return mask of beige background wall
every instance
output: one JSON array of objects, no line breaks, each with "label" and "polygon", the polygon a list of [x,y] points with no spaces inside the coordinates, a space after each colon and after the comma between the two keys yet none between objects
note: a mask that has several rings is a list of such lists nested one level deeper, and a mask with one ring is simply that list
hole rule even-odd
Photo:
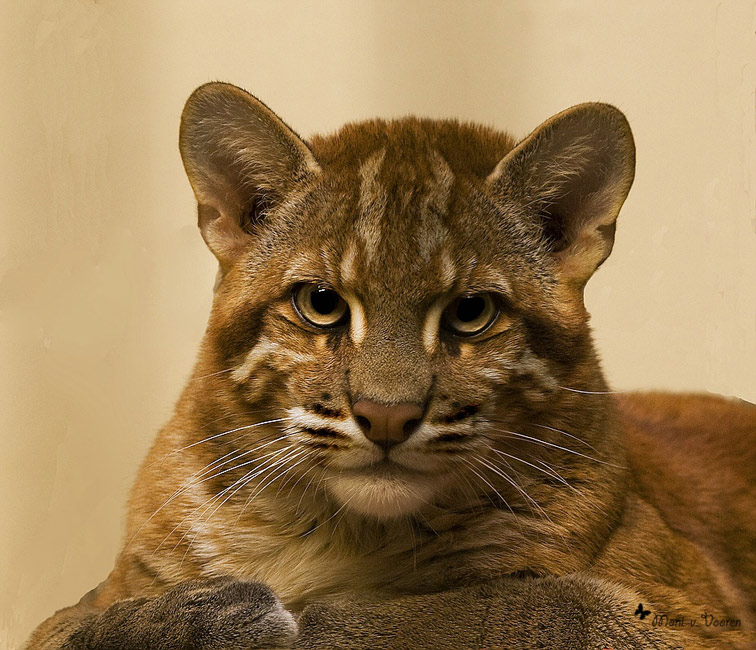
[{"label": "beige background wall", "polygon": [[587,297],[608,376],[617,388],[655,387],[717,391],[756,400],[756,160],[754,121],[756,66],[754,1],[639,0],[629,3],[574,1],[447,2],[408,0],[298,2],[147,0],[4,0],[0,10],[0,144],[0,367],[0,648],[15,648],[41,618],[76,600],[107,574],[120,543],[124,499],[135,470],[155,431],[166,418],[190,368],[209,307],[215,267],[194,226],[194,207],[175,144],[182,101],[196,85],[211,79],[231,80],[255,92],[305,135],[367,116],[453,116],[490,123],[523,135],[549,115],[579,101],[604,99],[627,111],[639,148],[637,182],[622,213],[615,252],[590,285]]}]

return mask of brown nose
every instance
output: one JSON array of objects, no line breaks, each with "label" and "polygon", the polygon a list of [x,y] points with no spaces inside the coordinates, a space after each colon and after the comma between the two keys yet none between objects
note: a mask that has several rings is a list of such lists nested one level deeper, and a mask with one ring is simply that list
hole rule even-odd
[{"label": "brown nose", "polygon": [[418,426],[423,414],[423,407],[410,403],[404,403],[392,405],[386,405],[366,400],[356,402],[353,406],[353,413],[364,434],[368,439],[387,450],[391,447],[406,440]]}]

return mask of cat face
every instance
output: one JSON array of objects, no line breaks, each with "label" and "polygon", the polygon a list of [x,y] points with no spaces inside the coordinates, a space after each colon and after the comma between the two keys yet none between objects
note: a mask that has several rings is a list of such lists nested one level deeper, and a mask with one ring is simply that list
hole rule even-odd
[{"label": "cat face", "polygon": [[465,483],[494,492],[509,505],[528,504],[521,486],[539,472],[552,480],[555,475],[537,464],[554,455],[566,444],[557,433],[578,392],[603,388],[592,347],[581,297],[582,286],[611,248],[614,220],[632,180],[632,140],[622,115],[606,105],[583,105],[557,116],[516,147],[507,136],[478,126],[417,119],[350,125],[334,136],[314,138],[307,146],[262,104],[242,91],[222,83],[200,87],[188,102],[182,123],[181,146],[187,171],[198,199],[201,231],[222,267],[205,345],[205,374],[216,374],[217,415],[271,423],[246,432],[242,444],[256,457],[280,459],[288,481],[297,482],[311,472],[330,499],[354,512],[384,519],[406,515],[447,497]]}]

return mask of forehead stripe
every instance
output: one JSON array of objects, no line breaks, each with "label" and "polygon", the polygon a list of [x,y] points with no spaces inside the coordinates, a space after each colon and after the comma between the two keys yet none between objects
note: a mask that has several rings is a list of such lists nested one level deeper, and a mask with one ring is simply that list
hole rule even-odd
[{"label": "forehead stripe", "polygon": [[355,243],[351,242],[344,253],[340,267],[340,282],[347,285],[354,284],[357,280],[356,263],[357,265],[357,248]]},{"label": "forehead stripe", "polygon": [[359,172],[360,183],[358,207],[359,212],[356,224],[356,232],[364,242],[365,246],[364,254],[369,261],[377,252],[382,238],[381,227],[388,199],[385,187],[377,180],[387,151],[382,149],[372,154],[360,167]]}]

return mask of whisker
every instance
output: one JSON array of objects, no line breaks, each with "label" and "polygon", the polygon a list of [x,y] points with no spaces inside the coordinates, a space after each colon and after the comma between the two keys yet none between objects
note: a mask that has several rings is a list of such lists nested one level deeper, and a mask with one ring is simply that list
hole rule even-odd
[{"label": "whisker", "polygon": [[514,517],[517,519],[517,517],[511,507],[506,500],[499,492],[485,477],[478,473],[473,464],[467,459],[463,457],[461,460],[469,465],[470,470],[492,489],[493,491],[506,506]]},{"label": "whisker", "polygon": [[[276,470],[282,467],[287,462],[298,455],[304,452],[290,445],[284,449],[288,452],[282,457],[269,462],[267,466],[256,471],[254,469],[246,475],[230,486],[238,485],[221,503],[217,505],[213,511],[201,522],[203,526],[207,526],[214,515],[226,502],[247,485],[255,478],[269,472],[275,475]],[[267,484],[259,486],[256,492],[247,499],[236,520],[237,525],[241,516],[253,497],[261,492],[264,487],[278,477],[270,479]],[[189,544],[179,565],[179,570],[197,538],[199,535],[199,530]],[[173,549],[177,548],[190,531],[188,529]],[[278,476],[283,475],[288,469],[284,467]],[[201,518],[211,505],[200,514]]]},{"label": "whisker", "polygon": [[[235,494],[257,476],[270,470],[280,466],[281,458],[272,464],[272,467],[268,467],[260,470],[256,473],[250,471],[251,476],[244,481],[244,477],[235,482],[231,487],[237,484],[241,484],[219,504],[201,524],[206,526],[215,513]],[[188,545],[186,550],[179,565],[179,571],[187,555],[191,549],[199,534],[198,530]],[[175,545],[172,550],[177,548],[191,531],[191,527],[184,534]],[[200,519],[204,514],[212,505],[211,503],[200,515]],[[221,496],[227,490],[225,490],[214,498]]]},{"label": "whisker", "polygon": [[[295,514],[299,514],[302,501],[307,491],[311,485],[318,476],[314,474],[308,482],[303,491],[298,502],[295,510]],[[314,467],[309,468],[313,469]],[[321,478],[322,481],[322,475]]]},{"label": "whisker", "polygon": [[233,458],[229,458],[221,463],[222,460],[241,450],[232,451],[207,465],[193,474],[158,508],[150,516],[133,535],[126,546],[130,545],[145,526],[165,507],[188,490],[228,472],[233,471],[267,457],[270,453],[259,456],[249,461],[221,471],[209,476],[206,475],[229,463],[234,462],[245,456],[256,452],[263,448],[291,436],[291,434],[286,433],[272,440],[240,453]]},{"label": "whisker", "polygon": [[334,523],[331,533],[329,537],[329,541],[332,540],[335,533],[337,529],[339,524],[343,519],[345,515],[347,509],[343,509],[343,510]]},{"label": "whisker", "polygon": [[601,460],[562,446],[539,439],[534,437],[504,429],[494,429],[494,431],[501,433],[505,433],[516,437],[520,439],[526,440],[549,447],[561,450],[574,455],[579,456],[598,463],[618,468],[622,468],[623,467],[610,462]]},{"label": "whisker", "polygon": [[210,436],[202,440],[194,442],[179,449],[173,451],[171,454],[181,452],[201,444],[235,432],[246,430],[291,419],[290,417],[282,417],[239,427]]},{"label": "whisker", "polygon": [[[220,498],[225,494],[257,471],[262,470],[262,468],[254,468],[243,476],[217,494],[212,496],[194,509],[181,520],[167,535],[153,552],[153,556],[162,546],[185,522],[196,514],[204,506],[209,506],[200,514],[200,518],[212,505],[212,502]],[[292,445],[288,446],[265,455],[268,456],[274,456],[284,452],[292,448]],[[181,538],[174,548],[178,546],[186,535]],[[274,462],[273,457],[266,462]],[[267,463],[263,463],[265,468]]]},{"label": "whisker", "polygon": [[[529,425],[565,435],[566,436],[573,439],[598,453],[598,450],[589,443],[574,434],[565,431],[551,426],[535,423],[528,423]],[[494,419],[488,421],[501,424],[507,424],[507,421]]]},{"label": "whisker", "polygon": [[[309,471],[313,467],[309,467],[304,473],[302,473],[295,483],[288,489],[290,494],[296,486]],[[308,450],[308,453],[305,457],[305,459],[311,458],[316,455],[317,451],[315,450]],[[291,476],[277,489],[277,495],[280,491],[291,480]],[[291,469],[297,465],[291,467]]]},{"label": "whisker", "polygon": [[354,497],[355,496],[351,496],[329,517],[325,520],[316,526],[299,536],[304,537],[308,536],[316,530],[331,520],[343,510]]},{"label": "whisker", "polygon": [[[456,466],[452,469],[454,477],[464,480],[467,486],[470,490],[468,495],[467,490],[462,490],[463,495],[467,498],[468,505],[471,512],[476,511],[483,512],[484,510],[481,499],[480,490],[474,486],[467,474],[468,470],[460,465],[465,457],[458,457],[454,459]],[[484,495],[493,506],[497,508],[497,505],[489,495]]]},{"label": "whisker", "polygon": [[242,483],[218,505],[203,523],[207,524],[214,514],[232,497],[258,476],[269,471],[274,471],[288,460],[294,455],[298,453],[303,453],[301,449],[289,447],[287,449],[287,453],[281,458],[276,459],[275,461],[251,476]]},{"label": "whisker", "polygon": [[[463,494],[468,497],[468,503],[473,511],[477,508],[481,513],[483,511],[483,507],[478,492],[473,485],[469,478],[459,465],[454,468],[454,476],[462,478],[470,489],[470,491],[472,498],[463,489]],[[492,502],[492,505],[496,506],[496,504]]]},{"label": "whisker", "polygon": [[533,424],[533,426],[547,430],[549,430],[556,433],[560,433],[577,441],[595,451],[598,453],[598,450],[590,444],[575,435],[554,427],[549,426],[540,424]]},{"label": "whisker", "polygon": [[[201,475],[196,478],[200,478],[208,473],[213,471],[231,462],[234,462],[245,456],[255,453],[259,450],[285,439],[291,437],[291,433],[284,433],[274,439],[258,445],[251,449],[244,451],[234,458],[230,459],[211,469],[206,471]],[[268,456],[273,452],[269,452],[236,466],[223,470],[212,476],[205,478],[194,485],[205,482],[226,473],[243,467]],[[186,487],[193,487],[191,485]]]},{"label": "whisker", "polygon": [[[572,547],[568,536],[564,528],[560,525],[555,523],[544,509],[523,489],[518,485],[512,482],[508,476],[498,468],[488,465],[491,469],[511,483],[541,514],[549,522],[553,528],[548,533],[555,534],[559,536],[568,553],[572,553]],[[514,472],[519,475],[511,466],[507,461],[504,461],[509,468]],[[478,458],[480,463],[483,459]]]},{"label": "whisker", "polygon": [[418,511],[418,515],[422,518],[426,525],[436,536],[437,537],[441,537],[440,533],[437,531],[435,529],[425,516],[423,515],[422,511]]},{"label": "whisker", "polygon": [[593,391],[583,390],[566,387],[560,386],[556,386],[560,389],[576,393],[590,395],[601,395],[620,394],[624,394],[628,391]]},{"label": "whisker", "polygon": [[511,459],[525,464],[559,481],[568,487],[577,492],[576,488],[569,484],[562,476],[555,472],[555,470],[549,471],[530,462],[518,457],[494,448],[491,448],[493,452]]},{"label": "whisker", "polygon": [[127,548],[132,544],[139,534],[159,512],[182,494],[188,489],[194,485],[194,479],[200,474],[223,459],[240,451],[237,449],[210,463],[200,470],[194,473],[177,488],[139,527],[129,540],[125,546]]},{"label": "whisker", "polygon": [[[151,467],[159,462],[163,462],[172,455],[182,452],[195,446],[223,436],[228,434],[282,421],[292,418],[285,417],[255,423],[232,429],[226,431],[182,447],[171,451],[157,459],[153,460],[147,467]],[[227,415],[212,421],[214,422],[231,417],[234,415]]]},{"label": "whisker", "polygon": [[542,460],[538,459],[536,462],[550,472],[552,472],[558,480],[562,481],[566,484],[573,490],[577,493],[584,497],[585,497],[585,491],[577,488],[570,484],[559,472],[554,466]]},{"label": "whisker", "polygon": [[[271,475],[257,487],[255,491],[249,495],[236,520],[237,523],[248,506],[254,499],[258,495],[267,487],[307,459],[310,450],[300,450],[294,452],[277,463]],[[299,458],[295,464],[287,467],[286,463],[297,458]],[[274,471],[281,467],[281,471],[276,474]]]},{"label": "whisker", "polygon": [[543,509],[522,487],[501,469],[489,463],[479,456],[475,456],[472,458],[485,466],[505,480],[521,494],[531,506],[540,511],[542,515],[552,523],[553,522],[546,512]]}]

